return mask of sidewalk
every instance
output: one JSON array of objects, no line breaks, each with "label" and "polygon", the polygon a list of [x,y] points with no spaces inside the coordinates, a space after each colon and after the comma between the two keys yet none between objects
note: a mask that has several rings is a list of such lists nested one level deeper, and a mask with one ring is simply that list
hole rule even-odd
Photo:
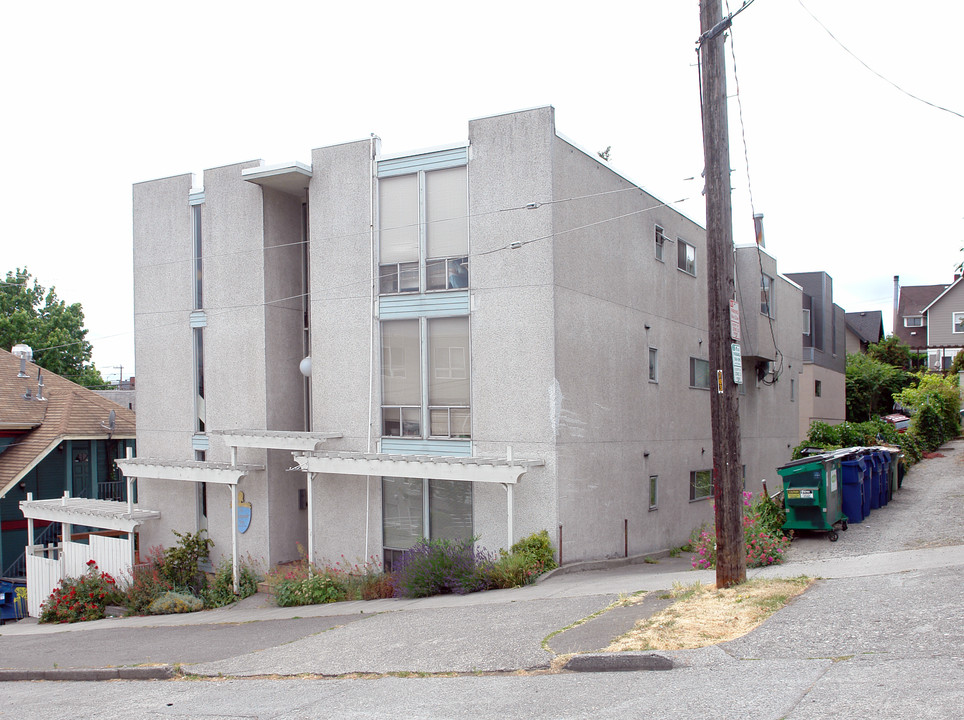
[{"label": "sidewalk", "polygon": [[[130,675],[158,676],[158,667],[179,664],[186,673],[211,676],[319,675],[514,671],[547,668],[554,654],[596,651],[660,606],[656,593],[638,606],[607,612],[577,628],[554,635],[543,649],[544,638],[604,609],[623,594],[671,589],[674,583],[715,582],[714,571],[692,571],[686,557],[570,574],[557,573],[530,587],[457,596],[449,595],[413,600],[397,599],[286,608],[275,607],[259,594],[227,608],[184,615],[120,618],[68,625],[42,625],[26,622],[0,627],[0,666],[16,672],[16,679],[67,676],[70,668],[100,668],[116,677],[122,665]],[[885,624],[894,611],[913,618],[926,609],[957,625],[942,635],[923,634],[936,649],[953,640],[964,646],[964,623],[957,589],[964,574],[964,544],[964,516],[959,496],[962,441],[949,444],[945,457],[925,461],[913,469],[892,502],[830,544],[822,535],[795,540],[786,564],[749,571],[750,578],[807,575],[824,579],[804,596],[748,636],[716,648],[670,654],[679,665],[719,662],[729,653],[759,657],[768,652],[802,651],[805,657],[836,657],[868,633],[867,616]],[[891,652],[902,639],[899,633],[869,633],[867,641],[878,652]]]}]

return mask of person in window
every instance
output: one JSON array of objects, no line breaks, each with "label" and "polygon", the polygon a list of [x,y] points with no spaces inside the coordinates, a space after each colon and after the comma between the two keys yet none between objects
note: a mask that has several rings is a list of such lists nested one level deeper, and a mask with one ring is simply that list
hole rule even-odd
[{"label": "person in window", "polygon": [[448,261],[449,265],[449,284],[451,288],[467,288],[468,284],[467,259]]}]

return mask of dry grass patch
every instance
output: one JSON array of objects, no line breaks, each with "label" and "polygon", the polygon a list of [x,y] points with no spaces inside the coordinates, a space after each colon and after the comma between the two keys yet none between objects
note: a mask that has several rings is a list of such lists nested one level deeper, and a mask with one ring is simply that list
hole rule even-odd
[{"label": "dry grass patch", "polygon": [[631,631],[613,641],[606,651],[613,652],[625,651],[670,650],[699,648],[734,639],[748,633],[810,586],[813,580],[806,577],[788,579],[752,580],[732,588],[717,591],[715,585],[697,583],[688,586],[676,585],[671,595],[677,600],[671,606],[647,619],[639,621]]}]

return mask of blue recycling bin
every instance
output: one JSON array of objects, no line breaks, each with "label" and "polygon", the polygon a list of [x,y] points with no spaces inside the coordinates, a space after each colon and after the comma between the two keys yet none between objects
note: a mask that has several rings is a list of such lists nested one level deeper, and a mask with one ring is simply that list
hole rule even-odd
[{"label": "blue recycling bin", "polygon": [[0,580],[0,625],[10,620],[18,620],[23,618],[26,614],[25,604],[17,593],[17,585],[23,587],[23,583],[16,583],[5,580]]},{"label": "blue recycling bin", "polygon": [[880,481],[882,461],[877,453],[870,448],[865,456],[866,460],[869,465],[869,471],[870,475],[868,487],[869,493],[869,510],[871,511],[880,508]]},{"label": "blue recycling bin", "polygon": [[861,523],[864,517],[863,504],[864,477],[866,470],[866,459],[855,452],[845,452],[840,455],[842,479],[842,510],[850,523]]},{"label": "blue recycling bin", "polygon": [[881,471],[879,489],[879,498],[880,506],[883,507],[888,504],[890,497],[890,465],[891,457],[889,452],[884,448],[877,448],[876,452],[881,462]]}]

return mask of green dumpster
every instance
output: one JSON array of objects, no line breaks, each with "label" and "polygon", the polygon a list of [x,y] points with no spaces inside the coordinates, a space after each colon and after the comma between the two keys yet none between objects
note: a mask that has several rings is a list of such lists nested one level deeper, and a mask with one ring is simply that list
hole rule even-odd
[{"label": "green dumpster", "polygon": [[786,520],[782,528],[786,530],[804,530],[827,533],[831,542],[838,539],[837,526],[847,530],[847,519],[842,510],[842,490],[840,458],[829,454],[821,454],[792,461],[776,470],[783,479]]}]

